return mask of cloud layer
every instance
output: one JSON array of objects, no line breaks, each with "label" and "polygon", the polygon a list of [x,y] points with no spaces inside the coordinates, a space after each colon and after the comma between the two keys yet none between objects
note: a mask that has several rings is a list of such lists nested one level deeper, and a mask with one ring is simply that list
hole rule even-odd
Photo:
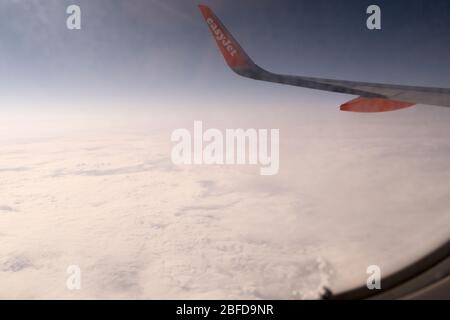
[{"label": "cloud layer", "polygon": [[[272,298],[302,299],[318,298],[326,286],[334,292],[365,284],[367,265],[378,264],[385,275],[415,261],[447,238],[450,224],[450,145],[447,110],[438,108],[418,108],[393,114],[370,117],[338,113],[334,110],[306,113],[295,108],[279,108],[276,114],[260,110],[255,120],[255,110],[216,112],[202,110],[183,114],[176,120],[151,113],[136,118],[124,117],[111,126],[107,116],[95,120],[96,128],[64,121],[67,130],[40,138],[36,133],[49,127],[43,124],[23,131],[24,138],[17,140],[19,131],[14,131],[15,140],[2,140],[0,163],[0,298],[7,298]],[[279,128],[281,136],[280,175],[272,177],[261,177],[256,166],[174,166],[170,159],[170,131],[182,126],[191,129],[195,117],[210,127],[242,127]],[[69,291],[66,287],[66,268],[71,265],[79,265],[82,272],[82,291]]]}]

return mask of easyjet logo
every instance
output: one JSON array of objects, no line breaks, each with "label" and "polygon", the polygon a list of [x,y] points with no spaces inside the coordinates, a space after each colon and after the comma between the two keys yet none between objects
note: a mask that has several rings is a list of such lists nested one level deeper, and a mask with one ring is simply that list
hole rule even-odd
[{"label": "easyjet logo", "polygon": [[232,42],[230,39],[228,39],[220,28],[214,21],[212,18],[207,18],[207,23],[210,27],[217,41],[229,52],[232,57],[234,57],[237,52],[237,50],[233,47]]}]

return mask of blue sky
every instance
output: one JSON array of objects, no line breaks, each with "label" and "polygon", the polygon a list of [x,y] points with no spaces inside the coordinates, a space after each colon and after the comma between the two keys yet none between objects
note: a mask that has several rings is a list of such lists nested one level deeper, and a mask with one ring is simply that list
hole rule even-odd
[{"label": "blue sky", "polygon": [[[327,0],[277,1],[260,0],[236,1],[213,0],[207,1],[163,0],[62,0],[13,0],[0,3],[0,49],[2,53],[0,81],[0,94],[8,108],[38,108],[49,105],[65,108],[136,107],[152,108],[156,106],[170,108],[175,105],[189,108],[208,101],[219,108],[238,102],[249,103],[282,103],[286,101],[306,101],[311,104],[345,101],[348,97],[296,88],[286,88],[273,84],[265,84],[239,78],[227,69],[196,7],[199,2],[210,5],[242,45],[259,65],[276,72],[343,79],[431,86],[450,87],[450,23],[450,3],[441,0],[429,1],[375,1],[382,8],[382,31],[369,31],[365,26],[367,6],[375,2],[363,0],[331,1]],[[65,28],[66,6],[77,3],[82,8],[82,31],[70,31]]]}]

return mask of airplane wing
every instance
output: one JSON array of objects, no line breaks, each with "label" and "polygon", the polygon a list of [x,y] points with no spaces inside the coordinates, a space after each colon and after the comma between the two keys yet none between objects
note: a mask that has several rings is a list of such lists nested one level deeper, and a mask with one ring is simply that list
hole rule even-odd
[{"label": "airplane wing", "polygon": [[383,112],[401,109],[413,106],[417,103],[441,106],[450,107],[450,89],[444,88],[423,87],[383,84],[317,78],[277,74],[268,71],[255,64],[225,27],[223,24],[210,8],[204,5],[199,5],[199,8],[207,23],[228,66],[237,74],[252,79],[289,85],[326,91],[357,95],[359,97],[340,106],[341,111],[362,112]]}]

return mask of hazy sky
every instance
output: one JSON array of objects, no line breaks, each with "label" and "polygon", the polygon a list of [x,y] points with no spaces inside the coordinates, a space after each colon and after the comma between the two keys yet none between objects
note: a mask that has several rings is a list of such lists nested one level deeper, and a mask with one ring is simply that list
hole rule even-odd
[{"label": "hazy sky", "polygon": [[[445,0],[397,0],[393,1],[353,0],[340,1],[318,0],[273,1],[263,0],[236,1],[226,0],[197,1],[185,0],[8,0],[0,2],[0,92],[3,108],[41,108],[45,106],[84,108],[114,107],[152,107],[195,106],[206,101],[212,105],[220,107],[240,102],[263,103],[281,103],[288,100],[308,101],[315,105],[320,101],[344,102],[349,97],[296,88],[282,88],[276,84],[259,83],[238,77],[227,69],[196,6],[199,2],[210,5],[242,45],[259,65],[277,72],[353,80],[450,87],[450,23],[450,3]],[[66,17],[65,8],[71,4],[79,4],[82,10],[82,31],[69,31],[65,25]],[[366,27],[366,8],[375,2],[382,8],[382,31],[369,31]]]}]

